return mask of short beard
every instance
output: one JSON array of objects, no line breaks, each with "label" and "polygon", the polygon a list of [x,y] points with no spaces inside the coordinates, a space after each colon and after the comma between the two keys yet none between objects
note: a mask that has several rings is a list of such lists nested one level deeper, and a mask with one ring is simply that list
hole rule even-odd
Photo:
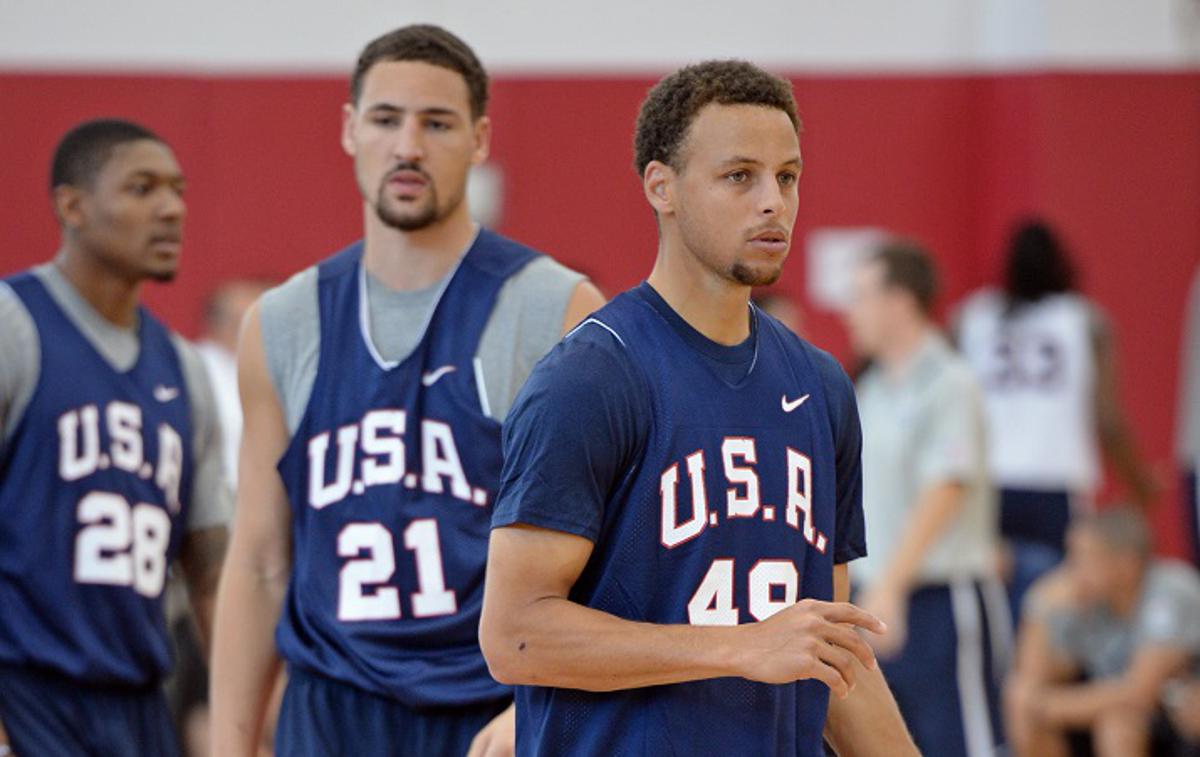
[{"label": "short beard", "polygon": [[174,269],[167,271],[151,272],[148,277],[153,281],[159,283],[169,283],[175,280],[177,273],[178,272]]},{"label": "short beard", "polygon": [[437,191],[431,182],[429,188],[429,200],[425,205],[414,213],[403,213],[389,206],[385,201],[386,184],[380,187],[375,208],[378,218],[386,225],[401,231],[409,232],[424,229],[439,220]]},{"label": "short beard", "polygon": [[782,266],[777,266],[772,269],[757,269],[740,262],[734,262],[726,277],[739,284],[752,287],[773,285],[780,277],[782,272]]}]

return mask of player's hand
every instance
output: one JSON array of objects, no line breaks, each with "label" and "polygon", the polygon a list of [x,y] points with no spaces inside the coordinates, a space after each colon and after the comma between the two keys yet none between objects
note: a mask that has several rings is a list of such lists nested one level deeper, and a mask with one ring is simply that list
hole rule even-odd
[{"label": "player's hand", "polygon": [[511,757],[515,752],[515,704],[508,707],[485,726],[474,738],[468,750],[467,757]]},{"label": "player's hand", "polygon": [[862,608],[885,623],[887,627],[886,633],[870,638],[870,643],[879,657],[884,658],[894,657],[902,650],[907,639],[907,611],[908,599],[906,593],[887,586],[878,586],[867,592],[860,603]]},{"label": "player's hand", "polygon": [[740,652],[737,667],[743,677],[765,683],[781,684],[803,679],[815,679],[826,683],[835,695],[844,698],[855,686],[855,661],[870,669],[877,665],[871,647],[856,633],[859,628],[878,634],[886,632],[887,626],[877,618],[854,605],[805,599],[763,621],[738,627]]}]

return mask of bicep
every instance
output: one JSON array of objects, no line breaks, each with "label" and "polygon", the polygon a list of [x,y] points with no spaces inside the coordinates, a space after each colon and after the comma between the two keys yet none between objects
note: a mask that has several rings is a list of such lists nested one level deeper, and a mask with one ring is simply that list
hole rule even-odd
[{"label": "bicep", "polygon": [[529,526],[518,525],[493,529],[489,547],[486,591],[491,605],[514,609],[548,598],[566,598],[583,570],[593,550],[593,543],[585,538],[564,532]]},{"label": "bicep", "polygon": [[240,340],[238,358],[238,381],[243,413],[243,432],[239,455],[239,477],[231,555],[250,560],[259,565],[270,565],[276,571],[285,569],[290,563],[290,512],[286,492],[276,469],[277,462],[285,450],[289,440],[281,406],[268,373],[263,345],[261,325],[257,304],[248,311]]}]

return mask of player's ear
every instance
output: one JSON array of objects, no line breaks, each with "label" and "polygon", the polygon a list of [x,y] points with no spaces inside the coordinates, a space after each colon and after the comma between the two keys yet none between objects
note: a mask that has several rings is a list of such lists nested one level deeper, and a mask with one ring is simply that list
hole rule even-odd
[{"label": "player's ear", "polygon": [[646,198],[658,214],[669,213],[672,208],[672,184],[676,174],[671,167],[659,161],[649,161],[643,173],[643,187]]},{"label": "player's ear", "polygon": [[475,120],[473,127],[473,134],[475,146],[471,161],[473,165],[479,165],[486,161],[490,153],[490,143],[492,132],[492,125],[489,117],[485,115]]},{"label": "player's ear", "polygon": [[350,103],[345,103],[342,108],[341,138],[341,142],[343,149],[348,155],[353,156],[356,154],[356,145],[353,138],[353,128],[355,116],[355,106]]},{"label": "player's ear", "polygon": [[83,224],[84,217],[82,206],[83,194],[78,188],[67,184],[61,184],[53,189],[52,198],[55,213],[64,229],[76,229]]}]

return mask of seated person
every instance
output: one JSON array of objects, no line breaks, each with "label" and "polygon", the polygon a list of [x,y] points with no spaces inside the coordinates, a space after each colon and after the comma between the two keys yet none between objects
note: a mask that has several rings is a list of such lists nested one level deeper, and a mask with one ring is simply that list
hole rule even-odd
[{"label": "seated person", "polygon": [[1016,757],[1068,755],[1071,733],[1089,733],[1096,755],[1130,757],[1150,754],[1151,735],[1166,682],[1187,670],[1200,654],[1200,577],[1190,565],[1151,556],[1151,538],[1145,521],[1136,511],[1120,508],[1080,517],[1068,532],[1066,564],[1036,583],[1022,617],[1015,665],[1007,687],[1005,701],[1010,744]]}]

